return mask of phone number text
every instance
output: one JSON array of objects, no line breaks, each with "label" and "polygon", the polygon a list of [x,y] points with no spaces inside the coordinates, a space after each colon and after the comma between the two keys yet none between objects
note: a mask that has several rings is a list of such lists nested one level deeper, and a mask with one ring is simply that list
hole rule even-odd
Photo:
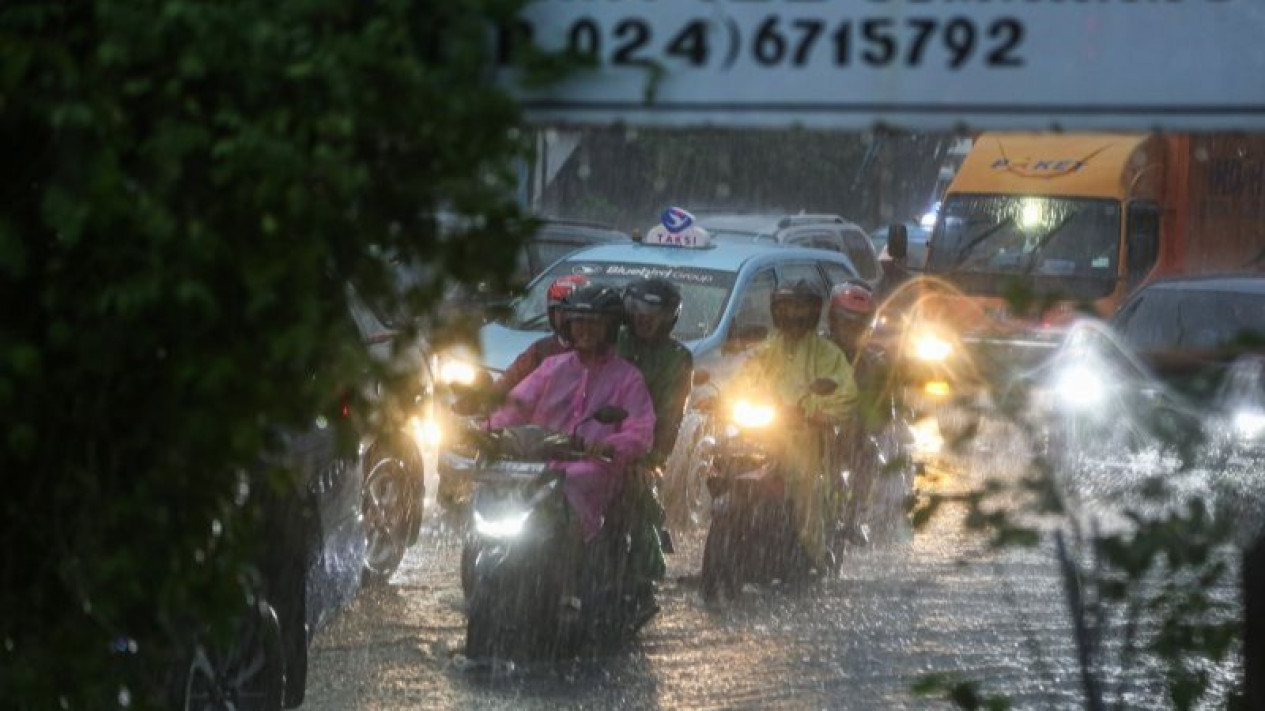
[{"label": "phone number text", "polygon": [[[968,17],[874,17],[831,20],[770,14],[747,26],[730,17],[723,20],[691,19],[666,29],[645,18],[633,16],[614,19],[580,16],[564,26],[564,47],[551,46],[546,49],[564,49],[614,67],[633,67],[678,61],[692,67],[729,69],[742,60],[767,68],[806,68],[824,65],[840,68],[865,67],[875,68],[941,66],[957,70],[971,65],[1000,69],[1024,67],[1025,25],[1016,17],[1000,17],[984,20]],[[521,20],[515,26],[501,28],[498,35],[498,60],[508,65],[521,42],[536,40],[537,28],[530,20]]]}]

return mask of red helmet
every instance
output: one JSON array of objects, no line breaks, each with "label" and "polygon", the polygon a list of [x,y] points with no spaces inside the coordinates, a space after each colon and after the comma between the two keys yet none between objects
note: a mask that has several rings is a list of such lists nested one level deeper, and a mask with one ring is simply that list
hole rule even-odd
[{"label": "red helmet", "polygon": [[829,310],[831,318],[840,318],[857,321],[867,321],[872,318],[876,310],[876,305],[872,292],[867,286],[853,282],[846,282],[832,287]]},{"label": "red helmet", "polygon": [[576,274],[560,276],[550,285],[547,291],[547,306],[551,308],[558,306],[570,294],[577,289],[589,285],[590,281],[587,277]]}]

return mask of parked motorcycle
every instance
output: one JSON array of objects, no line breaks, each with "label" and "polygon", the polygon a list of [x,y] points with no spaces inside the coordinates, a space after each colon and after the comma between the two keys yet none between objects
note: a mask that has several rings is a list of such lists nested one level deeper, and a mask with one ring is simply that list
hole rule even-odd
[{"label": "parked motorcycle", "polygon": [[[563,489],[564,473],[548,463],[585,457],[583,445],[573,434],[559,433],[528,424],[492,431],[471,429],[465,433],[475,441],[476,457],[466,458],[453,451],[444,453],[452,470],[476,483],[471,508],[472,525],[462,556],[462,581],[467,603],[466,655],[475,659],[537,659],[567,656],[589,649],[616,646],[631,638],[657,611],[652,583],[635,574],[628,528],[633,522],[630,509],[615,502],[597,539],[585,545],[583,561],[577,561],[571,519]],[[601,407],[592,418],[607,425],[618,422],[628,415],[620,407]]]},{"label": "parked motorcycle", "polygon": [[[800,545],[788,496],[782,463],[779,459],[780,438],[786,428],[810,426],[798,420],[799,403],[795,408],[780,408],[771,402],[752,399],[736,399],[731,404],[729,423],[710,443],[712,466],[707,482],[713,501],[712,517],[705,545],[700,588],[704,599],[713,600],[722,591],[735,598],[745,583],[764,583],[807,577],[813,564]],[[838,500],[843,481],[834,456],[834,429],[814,428],[822,439],[824,456],[820,471],[822,495]],[[838,388],[838,382],[821,378],[810,385],[809,394],[826,395]]]}]

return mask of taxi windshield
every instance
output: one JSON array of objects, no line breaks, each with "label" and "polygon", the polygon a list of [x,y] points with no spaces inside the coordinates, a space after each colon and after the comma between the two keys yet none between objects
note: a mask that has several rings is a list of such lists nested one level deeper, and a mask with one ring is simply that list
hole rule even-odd
[{"label": "taxi windshield", "polygon": [[511,328],[544,331],[548,329],[545,298],[548,287],[558,277],[569,274],[581,274],[600,284],[621,288],[635,279],[656,277],[670,280],[682,292],[682,312],[672,335],[680,341],[696,340],[707,336],[716,329],[734,285],[736,273],[728,271],[698,268],[614,262],[566,261],[555,265],[550,271],[533,283],[526,293],[514,303],[507,324]]}]

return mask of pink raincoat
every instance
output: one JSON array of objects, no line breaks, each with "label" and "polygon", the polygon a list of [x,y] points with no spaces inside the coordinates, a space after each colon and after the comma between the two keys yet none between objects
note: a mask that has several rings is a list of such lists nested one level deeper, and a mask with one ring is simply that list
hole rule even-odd
[{"label": "pink raincoat", "polygon": [[[611,464],[592,458],[551,464],[565,471],[564,492],[573,510],[579,517],[586,540],[595,536],[601,528],[606,508],[620,491],[628,465],[648,452],[653,441],[655,417],[650,397],[641,375],[635,366],[611,352],[597,358],[593,365],[585,365],[574,350],[544,359],[539,367],[510,391],[508,403],[491,415],[490,427],[495,428],[524,424],[533,424],[566,433],[577,432],[585,444],[602,443],[611,445],[615,452]],[[618,405],[629,413],[621,423],[606,425],[589,418],[604,405]]]}]

